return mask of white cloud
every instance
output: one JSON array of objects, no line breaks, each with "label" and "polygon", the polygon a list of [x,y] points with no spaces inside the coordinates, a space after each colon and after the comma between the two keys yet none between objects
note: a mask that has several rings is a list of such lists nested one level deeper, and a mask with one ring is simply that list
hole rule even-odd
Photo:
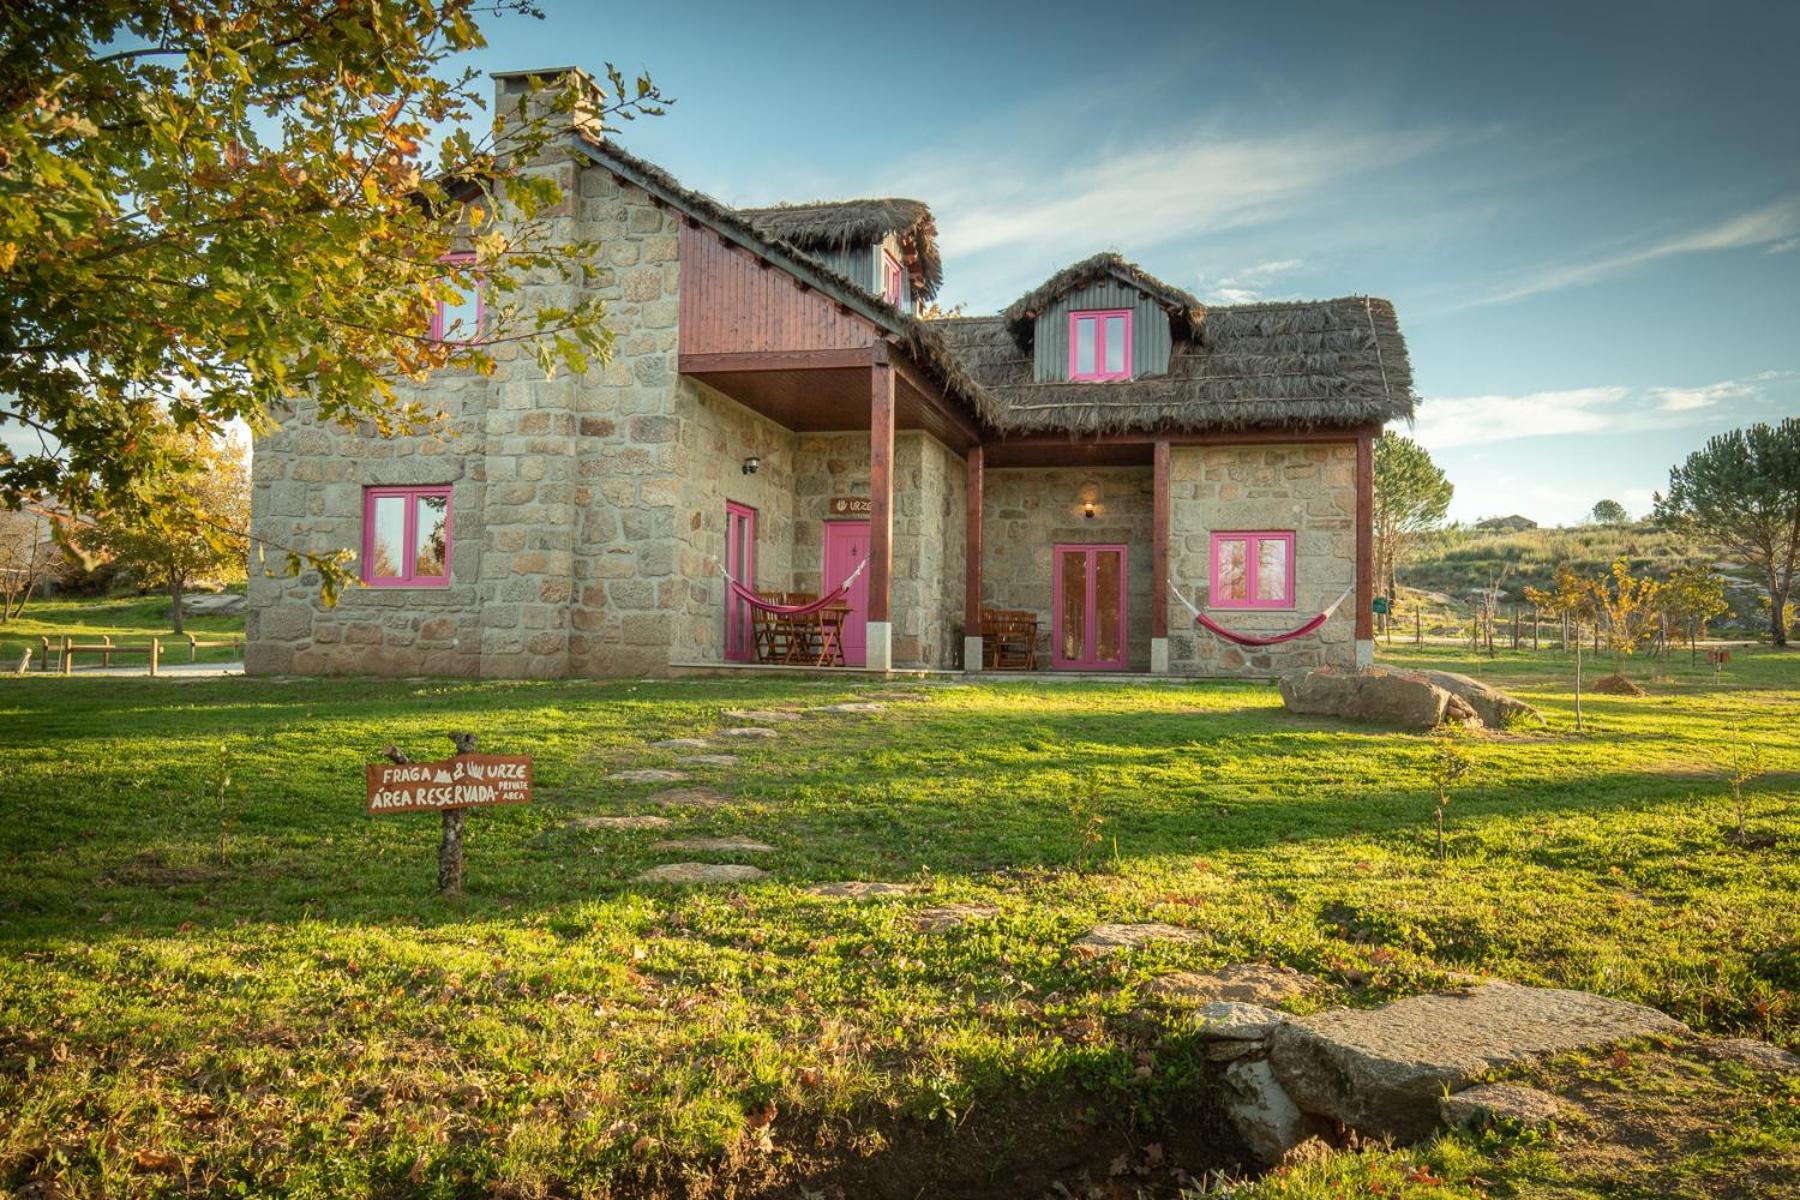
[{"label": "white cloud", "polygon": [[1767,398],[1766,384],[1800,374],[1792,371],[1766,371],[1751,377],[1725,380],[1693,387],[1654,387],[1639,389],[1622,386],[1605,386],[1526,393],[1434,398],[1422,400],[1412,436],[1431,450],[1488,444],[1533,437],[1665,429],[1712,421],[1715,409],[1735,404],[1754,405]]},{"label": "white cloud", "polygon": [[1250,303],[1263,299],[1270,285],[1277,279],[1301,269],[1305,263],[1299,259],[1284,259],[1259,263],[1233,271],[1208,283],[1206,275],[1201,277],[1203,298],[1211,303],[1226,304]]},{"label": "white cloud", "polygon": [[1657,242],[1629,252],[1551,268],[1513,286],[1458,306],[1464,308],[1505,303],[1571,287],[1585,286],[1636,267],[1670,257],[1707,252],[1763,246],[1770,253],[1781,253],[1800,245],[1800,196],[1791,196],[1720,223]]},{"label": "white cloud", "polygon": [[1107,244],[1143,247],[1265,222],[1300,198],[1350,176],[1388,167],[1442,145],[1444,136],[1435,132],[1376,133],[1324,129],[1265,137],[1240,137],[1205,129],[1173,143],[1107,150],[1076,163],[1060,156],[1054,165],[996,159],[990,145],[939,151],[909,169],[907,187],[931,197],[943,244],[963,256],[998,250],[1067,256],[1092,252]]}]

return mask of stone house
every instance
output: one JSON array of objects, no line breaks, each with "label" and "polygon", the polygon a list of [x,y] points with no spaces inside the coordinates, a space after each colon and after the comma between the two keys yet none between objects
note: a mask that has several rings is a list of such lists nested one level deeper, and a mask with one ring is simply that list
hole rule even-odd
[{"label": "stone house", "polygon": [[[722,569],[759,590],[828,593],[857,567],[842,631],[845,663],[875,669],[979,669],[984,609],[1034,614],[1041,668],[1258,675],[1309,665],[1366,663],[1371,652],[1371,447],[1385,422],[1414,410],[1408,358],[1391,304],[1371,297],[1210,307],[1110,252],[1071,265],[995,316],[924,319],[943,276],[932,212],[916,200],[871,200],[735,210],[681,184],[589,127],[576,127],[558,161],[567,233],[601,243],[608,266],[585,283],[606,300],[617,346],[609,362],[548,380],[523,358],[507,358],[491,378],[445,373],[426,388],[447,422],[432,435],[386,439],[294,416],[254,447],[253,532],[278,544],[357,548],[363,585],[325,607],[314,580],[251,574],[246,665],[251,672],[435,674],[524,677],[662,674],[755,659],[752,613],[728,590]],[[1292,629],[1348,592],[1345,610],[1314,633],[1276,646],[1243,648],[1197,627],[1175,593],[1222,624],[1252,634]],[[519,104],[532,72],[496,76],[498,105]]]}]

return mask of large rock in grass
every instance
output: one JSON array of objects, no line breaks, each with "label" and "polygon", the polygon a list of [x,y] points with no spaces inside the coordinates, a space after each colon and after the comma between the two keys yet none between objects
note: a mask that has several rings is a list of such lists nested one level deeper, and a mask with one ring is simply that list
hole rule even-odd
[{"label": "large rock in grass", "polygon": [[1687,1027],[1652,1008],[1575,991],[1488,984],[1463,993],[1415,996],[1374,1010],[1341,1009],[1287,1020],[1271,1033],[1270,1062],[1276,1079],[1301,1110],[1339,1120],[1365,1136],[1389,1136],[1408,1143],[1429,1136],[1440,1122],[1439,1097],[1465,1088],[1489,1072],[1569,1051],[1598,1049],[1643,1035],[1684,1035]]},{"label": "large rock in grass", "polygon": [[1417,729],[1433,729],[1445,722],[1478,723],[1475,711],[1465,700],[1428,679],[1424,673],[1372,667],[1357,671],[1344,671],[1327,667],[1282,676],[1278,685],[1286,708],[1296,713],[1386,724]]},{"label": "large rock in grass", "polygon": [[1436,670],[1418,671],[1432,684],[1465,701],[1483,724],[1493,728],[1503,728],[1517,721],[1528,721],[1540,725],[1545,720],[1534,707],[1485,682],[1463,674]]}]

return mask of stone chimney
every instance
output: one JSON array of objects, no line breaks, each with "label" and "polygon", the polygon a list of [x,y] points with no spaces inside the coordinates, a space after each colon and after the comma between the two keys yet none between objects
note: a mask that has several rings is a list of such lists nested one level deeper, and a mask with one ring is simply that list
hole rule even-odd
[{"label": "stone chimney", "polygon": [[522,116],[527,120],[555,110],[571,85],[578,91],[573,111],[563,113],[560,119],[568,122],[570,129],[598,141],[603,131],[604,92],[591,75],[576,66],[563,66],[494,73],[494,113],[510,123]]}]

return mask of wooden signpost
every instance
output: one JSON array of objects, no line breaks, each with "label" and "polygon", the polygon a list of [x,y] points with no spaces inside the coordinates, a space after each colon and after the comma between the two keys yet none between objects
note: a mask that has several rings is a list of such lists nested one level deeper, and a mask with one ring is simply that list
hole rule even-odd
[{"label": "wooden signpost", "polygon": [[476,736],[468,732],[448,735],[457,749],[453,758],[423,763],[414,762],[394,745],[381,751],[388,762],[366,765],[366,806],[370,815],[435,811],[442,813],[442,829],[439,851],[438,884],[440,893],[453,896],[462,893],[464,821],[468,808],[530,803],[533,761],[526,755],[486,755],[476,753]]}]

